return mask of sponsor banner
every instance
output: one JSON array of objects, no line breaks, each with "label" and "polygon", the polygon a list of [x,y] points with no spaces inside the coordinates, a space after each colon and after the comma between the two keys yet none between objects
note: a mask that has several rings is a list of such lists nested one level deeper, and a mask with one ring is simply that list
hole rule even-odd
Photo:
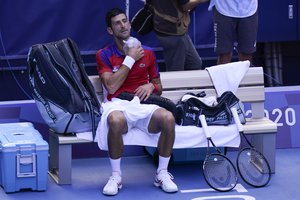
[{"label": "sponsor banner", "polygon": [[[265,89],[265,116],[272,120],[276,123],[278,128],[277,138],[276,144],[277,148],[289,148],[294,147],[292,148],[300,147],[300,90],[300,86],[289,86],[285,87],[274,87]],[[251,116],[251,111],[249,105],[245,105],[245,112],[247,117]]]}]

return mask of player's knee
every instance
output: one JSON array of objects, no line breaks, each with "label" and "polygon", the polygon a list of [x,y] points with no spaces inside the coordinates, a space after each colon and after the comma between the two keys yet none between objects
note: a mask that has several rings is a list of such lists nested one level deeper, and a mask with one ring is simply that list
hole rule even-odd
[{"label": "player's knee", "polygon": [[175,119],[172,113],[166,110],[165,109],[163,113],[162,111],[161,118],[161,120],[163,123],[164,124],[167,126],[175,126]]},{"label": "player's knee", "polygon": [[123,113],[118,111],[110,113],[107,120],[110,127],[122,127],[120,126],[125,125],[126,121],[126,119]]}]

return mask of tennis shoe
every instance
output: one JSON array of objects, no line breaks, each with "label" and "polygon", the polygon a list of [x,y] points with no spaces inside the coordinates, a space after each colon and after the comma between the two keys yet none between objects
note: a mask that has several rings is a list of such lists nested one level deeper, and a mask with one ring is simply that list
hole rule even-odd
[{"label": "tennis shoe", "polygon": [[158,173],[157,173],[155,178],[154,185],[157,187],[159,187],[164,191],[168,193],[171,193],[179,191],[177,186],[173,181],[174,178],[171,173],[170,173],[166,170],[162,170]]},{"label": "tennis shoe", "polygon": [[119,192],[117,191],[122,188],[122,179],[120,175],[113,174],[115,175],[112,175],[109,179],[107,183],[103,189],[103,194],[113,196],[111,195],[115,195]]}]

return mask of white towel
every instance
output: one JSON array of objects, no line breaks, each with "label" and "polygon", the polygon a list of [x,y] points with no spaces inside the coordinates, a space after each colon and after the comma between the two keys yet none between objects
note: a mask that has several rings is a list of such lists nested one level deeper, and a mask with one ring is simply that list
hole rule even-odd
[{"label": "white towel", "polygon": [[92,132],[82,132],[80,133],[76,133],[76,135],[78,139],[82,139],[90,141],[93,141],[93,136]]},{"label": "white towel", "polygon": [[[195,126],[183,126],[175,125],[175,140],[173,148],[176,149],[207,147],[207,141],[204,134],[203,129]],[[239,147],[240,143],[240,136],[235,125],[231,125],[227,126],[209,126],[208,128],[214,142],[216,146],[221,147]],[[123,139],[124,145],[148,146],[153,147],[157,147],[158,140],[160,134],[148,134],[134,127],[131,131],[124,135],[123,134]],[[95,142],[98,141],[98,145],[101,150],[108,150],[107,141],[107,136],[104,132],[100,132],[100,129],[97,129],[97,137],[95,138]],[[82,134],[78,133],[76,137],[83,139],[91,140],[92,132]],[[101,137],[101,143],[96,138],[98,138]]]},{"label": "white towel", "polygon": [[241,81],[248,70],[250,65],[250,61],[237,61],[239,62],[234,62],[226,64],[218,65],[207,68],[206,69],[208,72],[211,78],[216,90],[218,97],[222,95],[225,91],[230,91],[236,94],[236,92]]},{"label": "white towel", "polygon": [[126,55],[128,50],[130,48],[136,47],[140,47],[141,46],[141,42],[136,38],[132,37],[129,37],[125,42],[124,40],[124,44],[123,49]]},{"label": "white towel", "polygon": [[[183,126],[175,125],[175,140],[173,148],[175,149],[192,148],[203,147],[207,147],[207,141],[202,128],[194,126]],[[209,126],[208,128],[210,132],[212,139],[217,147],[239,147],[240,143],[240,136],[237,130],[236,125],[230,125],[226,126]],[[131,145],[142,146],[157,147],[158,141],[160,134],[148,134],[136,128],[132,128],[128,133],[123,135],[123,139],[124,145]],[[101,150],[108,150],[107,141],[107,136],[103,131],[102,133],[98,128],[97,133],[99,138],[101,138],[102,142],[98,141],[98,145]]]},{"label": "white towel", "polygon": [[[103,108],[102,119],[99,123],[96,133],[95,142],[98,142],[98,145],[101,150],[108,150],[107,137],[108,129],[107,122],[107,118],[108,114],[114,110],[119,110],[123,111],[128,107],[132,106],[134,112],[129,120],[133,121],[147,116],[152,109],[146,110],[138,109],[139,99],[135,98],[130,102],[114,98],[112,101],[103,104]],[[175,138],[174,149],[186,148],[207,147],[207,142],[204,134],[203,129],[195,126],[180,126],[176,125],[175,130]],[[211,134],[213,140],[216,145],[221,147],[238,147],[240,143],[240,137],[236,125],[230,125],[228,126],[209,126],[208,128]],[[149,134],[144,132],[137,128],[132,128],[128,133],[123,135],[123,141],[124,145],[133,145],[144,146],[157,147],[157,145],[160,134]]]}]

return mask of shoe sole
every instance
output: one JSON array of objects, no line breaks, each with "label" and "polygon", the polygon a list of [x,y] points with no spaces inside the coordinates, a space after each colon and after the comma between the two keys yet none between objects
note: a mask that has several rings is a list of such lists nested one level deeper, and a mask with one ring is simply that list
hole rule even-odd
[{"label": "shoe sole", "polygon": [[122,185],[119,185],[118,187],[118,191],[117,189],[116,193],[107,193],[103,191],[102,192],[104,195],[111,196],[117,195],[120,189],[122,189]]},{"label": "shoe sole", "polygon": [[178,189],[174,190],[167,191],[163,189],[161,184],[157,182],[154,182],[154,186],[156,187],[160,187],[164,192],[170,193],[174,193],[178,191]]}]

